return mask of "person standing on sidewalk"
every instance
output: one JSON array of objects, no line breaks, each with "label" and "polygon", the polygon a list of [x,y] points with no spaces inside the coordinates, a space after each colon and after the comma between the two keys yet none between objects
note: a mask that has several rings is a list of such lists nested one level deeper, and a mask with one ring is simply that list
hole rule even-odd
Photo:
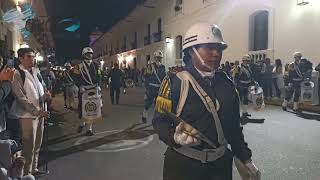
[{"label": "person standing on sidewalk", "polygon": [[281,91],[279,87],[279,84],[284,84],[280,82],[283,81],[283,68],[282,63],[280,59],[276,59],[275,62],[275,67],[273,69],[272,76],[273,80],[273,84],[275,88],[276,92],[276,95],[280,100],[281,96]]},{"label": "person standing on sidewalk", "polygon": [[75,90],[75,83],[72,76],[71,69],[71,64],[69,63],[65,63],[65,65],[64,65],[66,69],[62,74],[62,78],[64,90],[64,96],[65,108],[70,108],[68,109],[73,110],[74,106]]},{"label": "person standing on sidewalk", "polygon": [[107,79],[111,78],[110,89],[111,104],[119,104],[120,93],[120,89],[122,82],[122,78],[123,80],[124,76],[123,72],[119,69],[119,65],[116,63],[115,63],[113,68],[108,75]]},{"label": "person standing on sidewalk", "polygon": [[18,50],[18,56],[21,63],[16,71],[15,70],[14,79],[12,85],[13,91],[16,97],[16,100],[13,105],[17,115],[19,117],[22,129],[22,138],[23,148],[22,153],[26,161],[24,169],[24,174],[27,175],[31,173],[36,175],[46,173],[38,170],[38,160],[43,137],[44,127],[44,118],[48,118],[48,113],[44,107],[45,103],[51,100],[51,95],[46,89],[45,84],[40,74],[40,70],[34,67],[34,63],[35,53],[33,49],[27,48],[22,48]]},{"label": "person standing on sidewalk", "polygon": [[263,74],[262,75],[263,82],[262,87],[263,87],[264,97],[269,100],[271,100],[272,96],[272,76],[273,66],[271,64],[271,60],[268,58],[266,58],[264,62]]},{"label": "person standing on sidewalk", "polygon": [[[92,48],[88,47],[84,47],[82,52],[83,60],[75,67],[73,72],[75,75],[75,82],[76,84],[79,88],[78,96],[79,102],[78,110],[79,114],[79,118],[83,120],[83,122],[78,128],[78,133],[81,133],[84,127],[86,127],[86,131],[85,135],[88,136],[92,136],[94,135],[92,125],[93,127],[93,122],[83,118],[83,115],[86,110],[84,106],[83,107],[83,102],[86,98],[85,94],[89,91],[95,89],[95,96],[101,96],[101,89],[99,85],[98,86],[99,80],[99,75],[98,71],[99,67],[93,61],[93,52]],[[101,108],[102,104],[102,102],[101,101],[101,106],[96,108]]]}]

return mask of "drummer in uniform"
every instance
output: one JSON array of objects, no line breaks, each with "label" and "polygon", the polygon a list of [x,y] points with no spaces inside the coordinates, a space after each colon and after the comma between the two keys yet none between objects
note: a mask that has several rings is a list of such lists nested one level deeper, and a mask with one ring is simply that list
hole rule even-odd
[{"label": "drummer in uniform", "polygon": [[293,106],[293,110],[294,112],[298,112],[299,110],[299,101],[301,93],[301,84],[303,80],[303,74],[302,69],[301,62],[300,62],[302,58],[302,53],[298,52],[295,52],[293,56],[294,56],[294,62],[290,63],[288,66],[288,84],[285,95],[285,98],[282,104],[282,108],[285,112],[287,109],[287,107],[288,103],[294,95],[293,102],[294,100]]},{"label": "drummer in uniform", "polygon": [[247,118],[251,116],[252,115],[247,112],[249,101],[248,97],[249,93],[249,86],[252,84],[253,80],[252,72],[250,68],[250,59],[251,59],[249,55],[244,55],[242,59],[243,62],[240,69],[239,80],[239,84],[240,96],[242,100],[242,118]]},{"label": "drummer in uniform", "polygon": [[[78,95],[79,103],[78,109],[79,113],[79,119],[83,119],[83,123],[78,127],[78,133],[82,132],[85,127],[86,131],[85,136],[90,136],[94,135],[92,125],[93,125],[93,121],[88,121],[87,119],[83,118],[83,115],[85,110],[82,102],[86,96],[84,96],[87,92],[94,89],[96,94],[94,95],[102,97],[101,96],[101,89],[98,84],[99,82],[99,75],[98,70],[99,68],[97,64],[96,64],[92,61],[93,57],[93,52],[92,48],[88,47],[84,47],[82,53],[83,59],[74,69],[74,73],[76,76],[75,82],[79,89]],[[97,108],[101,108],[102,104],[102,102],[100,103],[96,103]]]}]

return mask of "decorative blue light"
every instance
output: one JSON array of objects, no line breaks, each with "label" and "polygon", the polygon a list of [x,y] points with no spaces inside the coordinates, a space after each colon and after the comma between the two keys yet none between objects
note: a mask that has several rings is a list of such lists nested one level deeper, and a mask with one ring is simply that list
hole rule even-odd
[{"label": "decorative blue light", "polygon": [[80,21],[79,19],[71,18],[68,18],[64,19],[58,22],[58,24],[62,24],[66,22],[69,23],[71,24],[63,30],[65,30],[70,32],[74,32],[78,30],[80,27]]}]

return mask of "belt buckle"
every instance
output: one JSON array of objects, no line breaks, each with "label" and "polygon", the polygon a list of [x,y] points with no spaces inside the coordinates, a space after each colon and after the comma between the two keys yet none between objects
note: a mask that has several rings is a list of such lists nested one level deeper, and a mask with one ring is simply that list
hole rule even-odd
[{"label": "belt buckle", "polygon": [[201,162],[204,164],[206,164],[208,161],[208,152],[204,152],[206,153],[204,155],[200,155]]},{"label": "belt buckle", "polygon": [[209,154],[211,151],[207,149],[205,149],[202,151],[206,154],[204,154],[204,158],[202,158],[201,162],[204,163],[208,163],[209,161],[208,162]]}]

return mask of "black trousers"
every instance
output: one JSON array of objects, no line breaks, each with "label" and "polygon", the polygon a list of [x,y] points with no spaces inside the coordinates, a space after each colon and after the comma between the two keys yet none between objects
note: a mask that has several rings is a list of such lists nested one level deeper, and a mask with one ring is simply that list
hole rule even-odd
[{"label": "black trousers", "polygon": [[168,148],[165,154],[164,166],[163,171],[163,180],[232,180],[232,165],[233,161],[232,154],[228,149],[224,156],[214,162],[204,163],[200,161],[192,159],[180,154],[172,149]]},{"label": "black trousers", "polygon": [[117,103],[115,104],[119,104],[120,91],[120,87],[117,87],[111,86],[110,91],[111,103],[113,104]]},{"label": "black trousers", "polygon": [[272,78],[265,77],[267,78],[263,78],[262,82],[262,86],[265,98],[266,97],[272,97]]},{"label": "black trousers", "polygon": [[156,97],[157,97],[159,92],[159,88],[158,87],[146,86],[146,94],[145,105],[145,109],[148,110],[154,102]]},{"label": "black trousers", "polygon": [[279,99],[281,95],[281,92],[278,86],[278,79],[277,78],[273,78],[273,84],[275,88],[276,91],[276,95]]},{"label": "black trousers", "polygon": [[293,86],[292,87],[288,87],[286,90],[286,95],[285,99],[288,101],[290,101],[294,93],[294,102],[298,102],[300,98],[301,92],[301,83],[293,83]]},{"label": "black trousers", "polygon": [[67,101],[66,103],[67,95],[67,88],[65,87],[63,87],[63,91],[64,101],[64,105],[67,106]]},{"label": "black trousers", "polygon": [[239,89],[240,87],[240,93],[239,91],[240,96],[240,100],[241,99],[243,104],[246,105],[250,104],[249,103],[248,94],[249,96],[248,87],[249,89],[249,84],[240,84]]},{"label": "black trousers", "polygon": [[79,119],[82,119],[82,92],[81,94],[79,90],[78,95],[78,115]]},{"label": "black trousers", "polygon": [[22,140],[21,127],[19,119],[14,119],[8,118],[6,119],[7,125],[7,130],[9,131],[10,135],[10,139],[12,139],[19,143],[22,143]]}]

